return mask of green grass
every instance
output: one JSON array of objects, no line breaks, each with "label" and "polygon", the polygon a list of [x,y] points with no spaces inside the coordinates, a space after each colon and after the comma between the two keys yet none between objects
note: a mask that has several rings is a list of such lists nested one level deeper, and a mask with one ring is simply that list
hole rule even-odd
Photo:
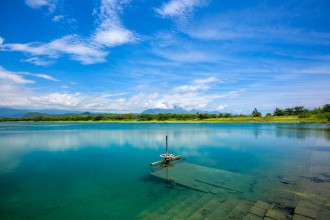
[{"label": "green grass", "polygon": [[330,118],[329,113],[323,113],[321,114],[311,114],[307,116],[303,117],[295,116],[266,116],[262,117],[242,116],[235,116],[224,118],[214,117],[205,119],[201,119],[195,118],[183,120],[173,117],[169,119],[163,120],[157,120],[156,118],[148,120],[124,119],[104,118],[101,120],[95,120],[91,119],[87,120],[83,120],[77,117],[74,120],[70,117],[63,118],[63,116],[54,116],[42,118],[42,117],[35,118],[7,119],[0,119],[0,121],[7,122],[14,121],[29,121],[34,122],[38,121],[51,122],[100,122],[137,123],[330,123]]},{"label": "green grass", "polygon": [[[200,119],[179,120],[175,119],[165,120],[150,120],[146,121],[128,120],[106,120],[96,121],[99,122],[106,122],[129,123],[329,123],[328,119],[326,118],[311,117],[305,118],[300,118],[297,116],[275,116],[255,117],[248,116],[246,117],[242,117],[220,118],[215,118],[199,120]],[[96,122],[94,121],[86,121],[89,122]]]}]

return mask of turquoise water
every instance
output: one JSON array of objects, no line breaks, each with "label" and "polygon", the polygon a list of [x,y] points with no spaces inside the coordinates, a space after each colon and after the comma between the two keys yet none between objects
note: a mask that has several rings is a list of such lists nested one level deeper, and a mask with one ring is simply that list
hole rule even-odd
[{"label": "turquoise water", "polygon": [[[150,175],[150,163],[159,160],[159,155],[165,151],[165,135],[169,137],[169,153],[182,155],[186,162],[243,174],[259,178],[272,180],[294,174],[302,175],[313,152],[320,152],[326,154],[330,153],[330,137],[329,126],[314,124],[173,124],[85,123],[0,123],[0,219],[137,219],[142,211],[173,198],[196,193],[184,187],[171,185]],[[257,194],[249,200],[257,199]]]}]

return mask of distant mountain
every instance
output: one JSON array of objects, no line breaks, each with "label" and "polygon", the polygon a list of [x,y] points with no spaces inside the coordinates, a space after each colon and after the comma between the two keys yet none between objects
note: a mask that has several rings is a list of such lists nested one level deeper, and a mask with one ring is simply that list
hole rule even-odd
[{"label": "distant mountain", "polygon": [[149,109],[143,111],[142,114],[152,114],[167,113],[178,114],[182,114],[189,113],[189,112],[182,108],[178,107],[174,107],[173,109],[163,109],[159,108]]},{"label": "distant mountain", "polygon": [[[77,111],[63,110],[41,109],[19,109],[3,107],[0,107],[0,118],[12,118],[33,117],[45,115],[56,115],[77,114],[82,114],[86,115],[93,114],[102,114],[104,113],[96,112],[89,112]],[[160,108],[148,109],[142,112],[142,114],[157,114],[162,113],[183,114],[192,114],[201,113],[218,114],[221,112],[215,111],[205,111],[193,109],[191,110],[186,110],[180,107],[175,107],[171,109],[162,109]]]},{"label": "distant mountain", "polygon": [[26,114],[29,112],[26,110],[20,109],[16,109],[10,108],[0,107],[0,117],[3,118],[17,118],[22,117]]},{"label": "distant mountain", "polygon": [[193,109],[191,110],[186,110],[180,107],[175,107],[171,109],[163,109],[159,108],[149,109],[143,111],[142,114],[156,114],[163,113],[180,114],[188,114],[205,113],[214,114],[218,114],[221,112],[215,111],[206,111]]},{"label": "distant mountain", "polygon": [[31,117],[31,115],[44,114],[48,114],[52,115],[59,114],[79,114],[83,113],[82,111],[78,111],[62,110],[41,109],[18,109],[12,108],[0,107],[0,118],[15,118],[26,117]]}]

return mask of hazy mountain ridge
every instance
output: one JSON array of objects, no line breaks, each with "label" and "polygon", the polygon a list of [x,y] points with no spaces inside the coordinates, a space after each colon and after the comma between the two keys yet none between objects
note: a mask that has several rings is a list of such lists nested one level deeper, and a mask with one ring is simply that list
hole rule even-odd
[{"label": "hazy mountain ridge", "polygon": [[79,114],[83,113],[83,111],[79,111],[61,110],[43,109],[18,109],[14,108],[0,107],[0,117],[5,118],[19,118],[23,117],[30,116],[37,113],[42,114],[54,115],[63,114]]},{"label": "hazy mountain ridge", "polygon": [[[115,114],[113,113],[107,113],[93,112],[79,111],[65,110],[43,109],[20,109],[4,107],[0,107],[0,118],[12,118],[33,117],[39,115],[55,115],[76,114]],[[186,110],[180,107],[176,107],[172,109],[163,109],[161,108],[147,109],[140,113],[143,114],[158,114],[162,113],[181,114],[192,114],[201,113],[218,114],[221,112],[215,111],[206,111],[193,109],[191,110]]]}]

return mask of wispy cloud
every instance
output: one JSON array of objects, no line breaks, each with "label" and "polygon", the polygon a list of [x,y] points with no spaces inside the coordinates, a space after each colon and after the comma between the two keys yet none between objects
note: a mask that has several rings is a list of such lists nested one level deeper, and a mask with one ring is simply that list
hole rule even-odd
[{"label": "wispy cloud", "polygon": [[77,27],[77,25],[78,21],[76,19],[66,15],[58,14],[59,15],[55,15],[52,19],[52,22],[57,23],[65,23],[69,25],[72,30],[76,29]]},{"label": "wispy cloud", "polygon": [[320,64],[320,65],[307,68],[303,69],[293,70],[292,73],[301,74],[330,74],[330,65],[328,65]]},{"label": "wispy cloud", "polygon": [[1,79],[5,81],[13,82],[19,84],[35,83],[33,82],[35,81],[24,79],[24,78],[21,74],[9,71],[0,66],[0,79]]},{"label": "wispy cloud", "polygon": [[191,83],[188,85],[184,85],[177,87],[174,88],[174,91],[181,92],[194,92],[200,90],[205,90],[209,88],[210,86],[209,84],[213,82],[217,82],[218,81],[216,77],[209,77],[205,79],[199,79],[195,80]]},{"label": "wispy cloud", "polygon": [[[43,66],[52,64],[58,58],[68,54],[71,60],[79,61],[83,64],[92,64],[105,62],[108,54],[107,47],[112,47],[136,41],[137,39],[133,32],[125,28],[120,19],[119,14],[123,9],[123,6],[130,1],[108,0],[102,0],[99,9],[98,19],[99,25],[90,37],[84,37],[74,34],[67,35],[47,43],[38,42],[22,43],[10,43],[4,44],[4,39],[0,37],[0,50],[5,51],[18,51],[32,55],[33,57],[23,60],[25,62],[29,62],[38,65]],[[56,1],[36,0],[26,0],[26,2],[30,7],[37,8],[45,6],[51,7]],[[57,22],[64,19],[64,15],[58,15],[53,17],[53,21]],[[45,56],[48,59],[44,59]]]},{"label": "wispy cloud", "polygon": [[[326,32],[312,30],[303,26],[292,24],[288,22],[296,19],[296,16],[302,16],[305,12],[301,11],[298,7],[291,10],[282,6],[282,7],[272,3],[267,3],[263,4],[259,4],[245,9],[230,11],[224,11],[221,13],[212,13],[197,19],[192,19],[188,22],[178,24],[177,29],[187,34],[194,39],[209,41],[223,41],[228,40],[237,42],[242,41],[249,41],[254,40],[260,43],[264,43],[268,44],[274,42],[287,42],[299,44],[320,44],[329,45],[329,40],[330,34]],[[269,4],[266,8],[265,4]]]},{"label": "wispy cloud", "polygon": [[21,61],[31,63],[38,66],[46,66],[50,65],[54,63],[54,60],[50,60],[42,59],[39,57],[32,57],[30,58],[21,60]]},{"label": "wispy cloud", "polygon": [[159,56],[168,60],[173,61],[184,63],[188,63],[205,62],[205,63],[214,62],[220,60],[220,56],[219,58],[218,55],[213,53],[209,51],[204,51],[191,48],[190,49],[186,49],[182,48],[182,50],[178,51],[177,49],[173,48],[156,48],[153,50],[154,54],[155,54]]},{"label": "wispy cloud", "polygon": [[25,0],[25,4],[30,7],[34,9],[39,9],[43,7],[47,7],[50,12],[53,12],[56,8],[56,6],[57,0]]},{"label": "wispy cloud", "polygon": [[53,22],[57,22],[61,21],[66,17],[63,15],[57,15],[53,17],[52,20]]},{"label": "wispy cloud", "polygon": [[204,79],[197,79],[193,81],[194,83],[199,84],[206,84],[214,82],[218,82],[219,81],[216,77],[212,76],[213,77],[209,77]]},{"label": "wispy cloud", "polygon": [[59,81],[59,80],[51,76],[44,74],[37,73],[23,72],[15,72],[7,70],[1,66],[0,67],[0,78],[5,82],[10,82],[18,84],[24,84],[35,83],[35,81],[29,79],[25,79],[24,76],[29,76],[36,77],[52,81]]},{"label": "wispy cloud", "polygon": [[242,24],[237,24],[231,21],[224,21],[221,19],[208,18],[207,20],[203,21],[193,22],[189,23],[185,23],[184,26],[179,27],[180,30],[187,34],[191,37],[195,39],[204,40],[229,40],[246,39],[255,38],[256,34],[260,34],[260,29],[254,29],[253,31],[251,27],[242,26]]},{"label": "wispy cloud", "polygon": [[93,40],[97,43],[106,46],[110,47],[127,43],[136,41],[137,39],[131,31],[125,28],[120,19],[119,14],[122,10],[123,6],[129,1],[109,0],[102,0],[100,8],[99,17],[98,19],[100,23],[95,32],[93,36]]},{"label": "wispy cloud", "polygon": [[234,21],[224,21],[220,18],[217,19],[213,18],[203,21],[193,22],[182,25],[179,29],[194,39],[209,41],[223,41],[227,40],[234,41],[248,41],[255,40],[259,42],[264,44],[268,44],[272,42],[288,42],[298,44],[325,45],[329,44],[330,33],[315,32],[305,31],[298,28],[288,27],[279,27],[275,28],[268,25],[262,24],[246,24]]},{"label": "wispy cloud", "polygon": [[202,6],[206,2],[203,0],[172,0],[164,4],[159,8],[156,8],[155,11],[160,15],[164,17],[179,17],[184,16],[193,11],[194,8]]},{"label": "wispy cloud", "polygon": [[[77,35],[68,35],[61,38],[55,40],[48,43],[41,43],[35,42],[23,44],[18,43],[14,44],[2,44],[1,48],[2,50],[17,51],[28,53],[34,56],[45,56],[49,59],[54,59],[59,57],[63,55],[69,55],[70,59],[74,60],[79,61],[83,64],[91,64],[96,63],[105,62],[105,58],[108,53],[100,48],[96,45],[90,44],[87,39],[82,38]],[[48,64],[41,61],[40,58],[31,58],[25,61],[34,63],[35,64]]]},{"label": "wispy cloud", "polygon": [[207,48],[201,45],[197,44],[189,39],[182,38],[175,35],[171,33],[160,33],[155,36],[152,44],[152,48],[151,52],[156,55],[169,61],[172,61],[180,63],[200,63],[198,62],[209,63],[216,62],[227,58],[221,56],[218,51],[215,50],[215,48]]},{"label": "wispy cloud", "polygon": [[59,80],[51,76],[44,74],[32,73],[24,72],[20,72],[20,74],[25,75],[27,75],[40,78],[48,80],[57,82],[61,80]]}]

